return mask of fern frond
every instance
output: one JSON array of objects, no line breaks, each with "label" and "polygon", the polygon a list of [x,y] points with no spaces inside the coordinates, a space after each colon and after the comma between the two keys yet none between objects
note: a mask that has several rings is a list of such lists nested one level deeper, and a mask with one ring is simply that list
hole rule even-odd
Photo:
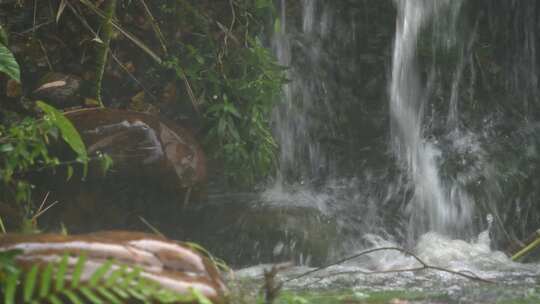
[{"label": "fern frond", "polygon": [[107,260],[91,273],[85,275],[85,269],[87,262],[86,256],[82,255],[77,257],[74,267],[70,267],[70,257],[66,254],[57,262],[49,262],[44,266],[37,263],[32,265],[27,272],[20,269],[10,274],[5,281],[0,285],[5,304],[27,303],[78,304],[90,303],[95,304],[121,304],[133,300],[137,300],[143,303],[191,303],[212,304],[202,293],[194,289],[188,294],[181,294],[165,288],[159,284],[142,276],[142,271],[139,267],[134,268],[119,264],[112,260]]}]

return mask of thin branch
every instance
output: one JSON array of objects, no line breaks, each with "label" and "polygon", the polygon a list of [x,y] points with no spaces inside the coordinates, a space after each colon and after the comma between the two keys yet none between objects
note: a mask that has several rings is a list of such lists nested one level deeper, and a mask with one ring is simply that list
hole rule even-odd
[{"label": "thin branch", "polygon": [[[122,34],[127,38],[150,56],[155,61],[160,64],[162,64],[163,60],[145,44],[139,39],[129,32],[123,28],[115,21],[111,19],[111,25]],[[94,5],[88,0],[80,0],[80,2],[89,8],[97,15],[101,18],[106,18],[105,13]]]},{"label": "thin branch", "polygon": [[129,71],[129,70],[119,59],[113,52],[110,52],[111,57],[134,82],[149,96],[152,100],[157,101],[158,101],[157,97],[150,92],[142,83],[142,82],[138,80],[134,74]]},{"label": "thin branch", "polygon": [[375,274],[394,273],[415,271],[428,270],[430,269],[448,273],[466,278],[475,281],[486,283],[496,283],[493,281],[482,278],[473,273],[471,275],[464,272],[456,271],[436,266],[429,265],[416,255],[404,249],[397,247],[381,247],[367,250],[326,265],[317,268],[306,272],[295,277],[285,280],[284,283],[299,279],[328,268],[357,258],[374,252],[383,251],[398,251],[406,255],[413,257],[416,261],[422,265],[421,267],[417,267],[404,269],[377,271],[365,272],[367,271],[350,271],[331,274],[330,276],[334,276],[348,274],[359,273],[367,275]]},{"label": "thin branch", "polygon": [[[143,91],[155,101],[157,101],[157,97],[150,92],[142,83],[142,82],[137,79],[125,66],[113,52],[110,52],[110,54],[113,59],[130,77],[131,78],[138,84]],[[69,8],[70,8],[75,15],[87,30],[95,36],[97,37],[98,35],[82,16],[80,16],[76,10],[72,5],[68,3]]]},{"label": "thin branch", "polygon": [[165,39],[157,21],[154,17],[145,1],[146,0],[140,0],[140,1],[144,8],[146,13],[150,20],[155,33],[160,43],[163,50],[166,55],[168,54],[168,51],[166,46]]}]

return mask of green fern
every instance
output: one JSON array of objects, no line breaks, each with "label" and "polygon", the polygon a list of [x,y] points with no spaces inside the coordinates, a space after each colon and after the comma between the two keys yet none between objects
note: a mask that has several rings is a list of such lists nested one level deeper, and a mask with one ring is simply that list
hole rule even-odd
[{"label": "green fern", "polygon": [[19,268],[15,271],[10,271],[0,285],[5,304],[25,303],[78,304],[88,303],[97,304],[120,304],[135,300],[145,303],[190,303],[211,304],[210,300],[197,290],[192,289],[190,294],[180,294],[171,290],[163,288],[159,283],[141,277],[141,268],[133,268],[116,263],[112,260],[108,260],[95,270],[88,279],[82,281],[82,275],[87,261],[84,255],[78,257],[74,268],[69,268],[69,256],[65,254],[59,262],[49,263],[44,266],[36,263],[26,272]]}]

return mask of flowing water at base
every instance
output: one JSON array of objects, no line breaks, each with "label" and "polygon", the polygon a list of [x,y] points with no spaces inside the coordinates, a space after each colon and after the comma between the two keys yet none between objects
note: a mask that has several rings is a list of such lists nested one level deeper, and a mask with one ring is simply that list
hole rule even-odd
[{"label": "flowing water at base", "polygon": [[[479,277],[494,283],[479,282],[450,273],[433,269],[412,271],[394,272],[401,270],[422,267],[415,258],[397,251],[380,251],[364,255],[350,261],[323,269],[301,278],[286,283],[284,288],[299,292],[330,292],[338,290],[348,290],[359,297],[368,299],[373,292],[398,292],[406,296],[413,294],[422,295],[423,300],[417,303],[538,303],[540,296],[539,278],[540,272],[540,264],[525,264],[513,262],[503,252],[490,250],[489,231],[483,231],[476,239],[469,242],[451,239],[434,232],[429,232],[421,236],[415,248],[411,252],[427,264]],[[258,265],[236,271],[238,278],[248,278],[262,281],[263,270],[270,269],[271,265]],[[294,266],[282,271],[278,276],[284,280],[292,279],[316,268]],[[375,235],[364,236],[375,248],[386,247],[395,247],[399,245]]]}]

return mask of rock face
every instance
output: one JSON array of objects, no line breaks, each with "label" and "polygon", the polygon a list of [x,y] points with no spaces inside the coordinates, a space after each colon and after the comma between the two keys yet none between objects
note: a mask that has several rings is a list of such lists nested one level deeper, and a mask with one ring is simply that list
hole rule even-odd
[{"label": "rock face", "polygon": [[[226,303],[227,289],[220,277],[219,273],[215,266],[210,260],[188,246],[180,242],[168,240],[159,236],[142,233],[122,231],[107,231],[81,235],[40,234],[34,235],[0,234],[0,251],[21,250],[20,254],[15,257],[16,263],[25,268],[35,264],[45,264],[52,261],[59,262],[65,254],[75,257],[85,253],[86,259],[85,266],[81,278],[82,282],[88,280],[95,271],[107,260],[113,260],[120,265],[141,269],[141,277],[154,281],[163,287],[184,294],[190,293],[190,288],[196,289],[215,303]],[[68,278],[74,267],[76,259],[68,263]]]}]

